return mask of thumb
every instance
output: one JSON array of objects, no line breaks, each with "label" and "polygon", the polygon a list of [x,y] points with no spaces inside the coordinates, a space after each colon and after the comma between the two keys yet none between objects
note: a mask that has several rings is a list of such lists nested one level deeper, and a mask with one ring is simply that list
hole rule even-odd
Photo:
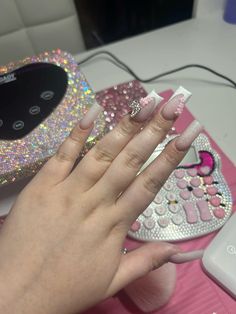
[{"label": "thumb", "polygon": [[135,280],[144,276],[153,270],[158,268],[168,261],[171,256],[181,252],[181,249],[177,246],[159,241],[161,242],[149,243],[144,245],[122,256],[120,264],[118,269],[116,273],[108,290],[108,294],[109,296],[113,295],[120,290]]}]

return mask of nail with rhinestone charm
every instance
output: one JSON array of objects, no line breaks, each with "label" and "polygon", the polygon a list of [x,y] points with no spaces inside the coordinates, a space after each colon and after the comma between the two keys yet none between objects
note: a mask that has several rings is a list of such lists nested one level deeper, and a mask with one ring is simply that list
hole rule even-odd
[{"label": "nail with rhinestone charm", "polygon": [[184,104],[188,101],[192,94],[187,90],[184,87],[180,86],[175,92],[163,108],[162,113],[163,117],[167,120],[172,120],[176,118],[182,113],[184,108]]},{"label": "nail with rhinestone charm", "polygon": [[154,111],[159,103],[164,99],[160,96],[153,90],[152,92],[148,94],[145,98],[141,98],[138,103],[138,101],[133,101],[130,105],[130,109],[131,107],[132,111],[130,115],[134,120],[138,122],[142,122],[146,120],[147,118],[151,116],[151,115]]},{"label": "nail with rhinestone charm", "polygon": [[82,119],[79,123],[80,128],[85,130],[89,128],[103,110],[103,107],[99,105],[95,100],[94,103],[91,108],[90,108]]}]

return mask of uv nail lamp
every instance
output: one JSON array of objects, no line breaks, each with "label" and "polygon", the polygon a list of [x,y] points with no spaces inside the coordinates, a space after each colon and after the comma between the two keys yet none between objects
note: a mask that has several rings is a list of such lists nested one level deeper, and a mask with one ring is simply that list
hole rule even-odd
[{"label": "uv nail lamp", "polygon": [[[29,57],[19,61],[10,63],[4,66],[0,66],[0,104],[1,108],[0,113],[0,185],[8,184],[25,177],[35,174],[46,160],[55,153],[58,147],[69,134],[73,127],[93,103],[95,96],[92,90],[84,76],[78,68],[77,64],[73,57],[69,54],[60,50],[55,50],[51,52],[45,52],[37,56]],[[84,153],[95,143],[98,138],[102,136],[105,126],[105,121],[102,113],[97,120],[93,131],[87,142]]]}]

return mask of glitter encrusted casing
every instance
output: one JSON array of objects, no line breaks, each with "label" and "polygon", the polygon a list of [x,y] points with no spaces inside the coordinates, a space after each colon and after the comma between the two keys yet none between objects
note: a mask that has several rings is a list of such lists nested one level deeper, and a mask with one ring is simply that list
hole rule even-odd
[{"label": "glitter encrusted casing", "polygon": [[[228,186],[221,171],[221,163],[219,155],[213,150],[206,135],[200,134],[192,145],[198,157],[198,163],[180,165],[170,176],[165,184],[156,196],[154,200],[135,221],[129,232],[129,236],[135,239],[143,241],[154,241],[158,240],[173,241],[185,240],[201,236],[209,233],[222,227],[231,215],[232,209],[232,197]],[[176,135],[171,135],[162,142],[156,149],[151,157],[152,160],[159,155],[169,141],[173,139]]]},{"label": "glitter encrusted casing", "polygon": [[[16,62],[12,62],[5,66],[0,66],[0,75],[9,73],[25,65],[42,62],[47,63],[51,63],[61,67],[67,74],[68,83],[66,92],[62,100],[50,115],[32,131],[23,138],[15,140],[0,140],[0,186],[11,183],[17,180],[33,175],[39,170],[46,160],[54,154],[59,146],[69,134],[73,127],[84,115],[94,102],[95,95],[85,78],[83,74],[78,68],[77,64],[73,57],[68,53],[58,49],[51,52],[45,52],[37,56],[29,57]],[[97,140],[103,136],[106,131],[104,116],[102,112],[95,123],[93,131],[88,139],[80,158],[95,144]]]},{"label": "glitter encrusted casing", "polygon": [[99,104],[104,107],[104,112],[107,129],[111,130],[115,127],[122,117],[130,112],[130,108],[129,105],[134,101],[136,101],[143,97],[147,96],[146,92],[138,80],[132,81],[120,84],[101,91],[96,94],[96,99]]}]

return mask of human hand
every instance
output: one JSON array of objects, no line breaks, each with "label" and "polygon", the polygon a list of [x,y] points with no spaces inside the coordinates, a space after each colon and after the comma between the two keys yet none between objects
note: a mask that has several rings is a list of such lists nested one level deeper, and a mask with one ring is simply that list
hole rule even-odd
[{"label": "human hand", "polygon": [[170,257],[180,251],[175,245],[160,242],[147,244],[125,255],[122,254],[123,243],[131,224],[153,199],[168,177],[182,159],[193,141],[202,128],[196,121],[179,137],[170,142],[156,160],[137,176],[138,171],[159,143],[164,139],[183,107],[180,94],[166,104],[146,123],[153,111],[152,101],[133,119],[128,115],[123,118],[114,130],[109,133],[92,149],[73,170],[74,164],[92,128],[92,120],[100,110],[95,106],[89,114],[76,126],[57,152],[44,166],[20,194],[0,232],[0,312],[7,314],[42,314],[70,314],[85,310],[100,301],[113,295],[129,283],[167,262]]}]

